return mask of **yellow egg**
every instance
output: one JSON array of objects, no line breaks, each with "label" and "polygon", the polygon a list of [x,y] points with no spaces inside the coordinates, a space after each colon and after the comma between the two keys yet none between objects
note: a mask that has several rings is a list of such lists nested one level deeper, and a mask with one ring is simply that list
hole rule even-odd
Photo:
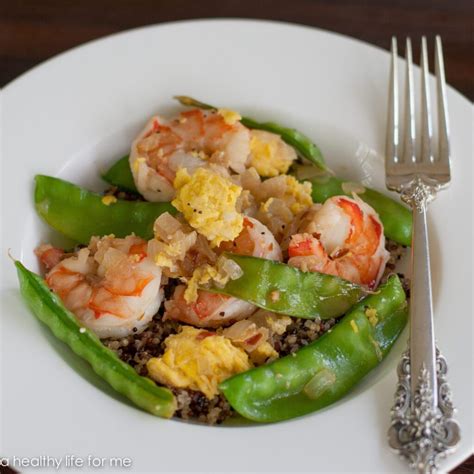
[{"label": "yellow egg", "polygon": [[229,125],[233,125],[241,119],[241,118],[240,114],[234,111],[229,109],[222,108],[217,111],[223,118],[225,123]]},{"label": "yellow egg", "polygon": [[169,257],[163,252],[157,254],[154,259],[157,266],[163,267],[172,268],[174,263],[172,259]]},{"label": "yellow egg", "polygon": [[251,359],[255,364],[260,365],[266,362],[270,358],[278,358],[278,353],[268,341],[267,341],[262,344],[256,347],[250,354]]},{"label": "yellow egg", "polygon": [[174,186],[177,191],[176,198],[171,202],[184,216],[188,223],[211,242],[211,246],[217,246],[223,241],[235,240],[243,228],[243,216],[236,209],[237,200],[242,191],[241,187],[234,184],[217,173],[204,168],[199,168],[190,176],[185,169],[178,170],[174,182]]},{"label": "yellow egg", "polygon": [[264,183],[269,183],[272,179],[279,181],[274,183],[274,187],[279,186],[275,193],[276,197],[271,197],[261,203],[260,207],[260,211],[264,213],[268,213],[272,211],[272,206],[274,205],[278,206],[278,202],[283,201],[291,213],[291,214],[295,215],[309,208],[313,203],[311,194],[312,188],[311,183],[307,181],[301,183],[292,176],[288,175],[281,175],[281,176],[268,180]]},{"label": "yellow egg", "polygon": [[191,278],[187,283],[187,287],[184,293],[184,298],[187,303],[196,302],[198,295],[198,289],[200,285],[204,285],[218,276],[218,272],[216,268],[208,264],[205,264],[195,269]]},{"label": "yellow egg", "polygon": [[287,172],[292,163],[297,158],[296,153],[293,148],[288,145],[282,140],[280,136],[269,132],[257,130],[252,130],[251,135],[250,148],[251,152],[249,160],[250,165],[254,167],[259,175],[265,177],[274,177]]},{"label": "yellow egg", "polygon": [[154,257],[155,263],[159,266],[163,267],[167,267],[171,270],[175,270],[175,261],[177,257],[184,255],[187,249],[186,246],[186,242],[183,240],[178,240],[176,241],[167,243],[162,245],[161,251],[158,252]]},{"label": "yellow egg", "polygon": [[286,182],[287,188],[285,194],[294,198],[294,202],[291,204],[290,208],[293,213],[296,214],[310,207],[314,203],[311,196],[312,188],[311,182],[305,181],[301,183],[292,176],[286,176]]},{"label": "yellow egg", "polygon": [[137,174],[138,170],[139,172],[140,164],[145,163],[146,163],[146,158],[142,157],[140,157],[136,159],[133,165],[134,170]]},{"label": "yellow egg", "polygon": [[375,326],[378,322],[377,310],[374,308],[367,308],[365,312],[365,314],[370,323],[374,326]]},{"label": "yellow egg", "polygon": [[357,324],[353,318],[350,322],[352,330],[353,330],[353,332],[357,334],[359,331],[359,329]]},{"label": "yellow egg", "polygon": [[[221,255],[214,266],[207,264],[203,264],[195,269],[191,278],[187,282],[187,287],[184,293],[184,298],[187,303],[191,303],[196,301],[198,297],[198,288],[204,286],[211,282],[215,283],[222,288],[231,278],[234,279],[239,277],[242,275],[242,271],[238,265],[234,262]],[[232,275],[228,272],[232,272]]]},{"label": "yellow egg", "polygon": [[[292,176],[284,174],[261,181],[255,186],[252,182],[253,192],[259,205],[256,217],[258,220],[268,227],[278,241],[285,238],[285,233],[292,227],[288,227],[294,220],[296,216],[300,216],[305,212],[310,209],[313,204],[312,197],[312,189],[311,182],[299,182]],[[252,168],[248,169],[256,175],[256,171]]]},{"label": "yellow egg", "polygon": [[151,378],[160,383],[179,388],[185,388],[202,391],[211,400],[218,392],[218,386],[220,382],[237,373],[250,369],[252,365],[245,351],[232,345],[229,339],[212,332],[183,325],[182,331],[178,334],[169,336],[165,341],[166,350],[162,357],[150,359],[147,363],[148,372]]},{"label": "yellow egg", "polygon": [[117,198],[115,196],[109,195],[107,195],[102,198],[102,203],[107,206],[108,206],[117,202]]}]

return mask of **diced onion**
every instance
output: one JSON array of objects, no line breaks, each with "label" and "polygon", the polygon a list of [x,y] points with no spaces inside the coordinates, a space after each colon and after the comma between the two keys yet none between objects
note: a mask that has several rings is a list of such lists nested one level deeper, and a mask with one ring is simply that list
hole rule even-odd
[{"label": "diced onion", "polygon": [[330,370],[326,368],[324,368],[315,374],[305,386],[303,390],[307,397],[313,400],[318,398],[329,389],[336,381],[336,377],[335,373]]},{"label": "diced onion", "polygon": [[221,265],[222,272],[227,275],[232,280],[238,279],[239,278],[243,275],[243,271],[239,265],[234,261],[230,259],[226,258],[222,258],[219,262]]},{"label": "diced onion", "polygon": [[322,170],[316,166],[312,165],[298,165],[295,169],[295,177],[299,180],[312,179],[310,178],[317,177],[327,175],[327,171]]},{"label": "diced onion", "polygon": [[357,194],[361,194],[365,192],[366,190],[364,186],[359,183],[351,182],[343,182],[341,186],[342,190],[347,194],[351,194],[352,195],[353,193]]}]

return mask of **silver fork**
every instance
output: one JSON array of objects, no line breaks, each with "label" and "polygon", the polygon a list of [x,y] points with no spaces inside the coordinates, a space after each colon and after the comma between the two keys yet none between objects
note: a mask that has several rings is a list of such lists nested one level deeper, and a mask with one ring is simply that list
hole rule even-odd
[{"label": "silver fork", "polygon": [[441,38],[437,35],[435,47],[435,67],[437,79],[438,125],[439,142],[437,156],[432,152],[433,131],[430,104],[428,55],[426,37],[421,38],[421,150],[417,157],[413,69],[411,41],[407,38],[406,45],[405,124],[403,150],[399,140],[399,119],[397,55],[397,39],[392,37],[392,49],[385,166],[387,187],[400,193],[402,200],[412,208],[413,219],[411,263],[410,341],[398,367],[398,381],[390,428],[388,432],[390,446],[409,462],[411,467],[421,473],[434,471],[440,458],[453,450],[460,441],[460,427],[452,418],[454,410],[450,389],[446,381],[447,363],[435,346],[428,232],[427,227],[427,204],[436,197],[436,192],[448,186],[450,179],[450,151],[445,79]]}]

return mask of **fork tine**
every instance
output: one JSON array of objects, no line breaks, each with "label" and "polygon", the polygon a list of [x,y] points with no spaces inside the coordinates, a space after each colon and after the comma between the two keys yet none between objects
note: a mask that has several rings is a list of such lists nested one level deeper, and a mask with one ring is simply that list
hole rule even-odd
[{"label": "fork tine", "polygon": [[406,43],[406,73],[405,96],[405,119],[404,142],[404,147],[402,160],[406,163],[412,162],[416,162],[416,157],[415,140],[416,136],[415,113],[413,75],[412,47],[410,38],[407,38]]},{"label": "fork tine", "polygon": [[437,92],[438,114],[438,120],[439,128],[438,132],[439,138],[439,161],[449,166],[450,155],[449,132],[449,120],[447,107],[446,90],[446,86],[443,55],[441,38],[437,34],[435,45],[435,70],[437,78]]},{"label": "fork tine", "polygon": [[388,113],[386,135],[386,151],[385,160],[387,169],[392,165],[397,163],[399,159],[399,101],[398,78],[398,65],[397,40],[395,36],[393,36],[391,42],[391,64],[389,86],[389,92]]},{"label": "fork tine", "polygon": [[433,158],[431,145],[432,139],[432,125],[429,82],[429,72],[428,57],[426,36],[422,36],[421,51],[422,84],[421,105],[421,161],[432,162]]}]

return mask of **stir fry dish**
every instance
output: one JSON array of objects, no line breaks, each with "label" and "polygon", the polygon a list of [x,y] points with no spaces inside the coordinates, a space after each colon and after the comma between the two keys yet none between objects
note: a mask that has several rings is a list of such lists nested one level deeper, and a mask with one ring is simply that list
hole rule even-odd
[{"label": "stir fry dish", "polygon": [[43,274],[37,275],[15,261],[23,297],[34,314],[117,391],[147,412],[162,417],[177,417],[215,424],[238,415],[257,422],[276,422],[312,412],[338,401],[384,359],[403,329],[407,320],[406,278],[396,272],[396,264],[410,244],[412,219],[405,206],[374,190],[333,176],[317,146],[299,131],[271,122],[259,122],[229,109],[214,107],[184,96],[178,97],[184,109],[174,118],[152,116],[132,143],[129,155],[117,161],[102,177],[110,187],[100,195],[58,178],[36,175],[34,200],[37,213],[52,228],[76,242],[76,247],[63,249],[44,242],[35,249]]}]

